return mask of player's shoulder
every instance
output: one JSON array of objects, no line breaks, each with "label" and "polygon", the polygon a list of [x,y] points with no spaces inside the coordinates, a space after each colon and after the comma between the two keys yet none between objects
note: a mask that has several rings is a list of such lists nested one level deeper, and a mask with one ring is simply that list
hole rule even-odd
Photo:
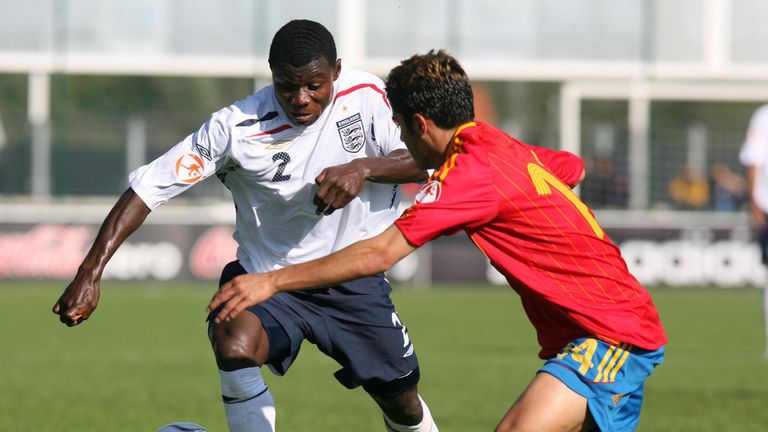
[{"label": "player's shoulder", "polygon": [[509,136],[501,130],[488,124],[478,121],[471,121],[460,125],[457,129],[456,134],[462,148],[467,148],[487,150],[498,147],[516,147],[523,144],[513,137]]},{"label": "player's shoulder", "polygon": [[272,90],[272,86],[267,87],[240,100],[236,101],[212,114],[212,120],[219,124],[223,127],[229,129],[241,126],[248,126],[257,122],[273,118],[278,117],[278,111]]},{"label": "player's shoulder", "polygon": [[472,121],[459,126],[456,133],[457,137],[453,144],[452,153],[457,153],[463,165],[471,167],[470,170],[484,170],[492,164],[491,160],[504,160],[506,164],[526,164],[535,160],[535,147],[525,143],[496,127],[480,121]]},{"label": "player's shoulder", "polygon": [[354,98],[366,99],[372,95],[377,96],[374,100],[386,102],[386,95],[384,91],[384,83],[381,78],[371,73],[355,68],[342,66],[342,72],[336,82],[336,99],[343,98],[347,99]]},{"label": "player's shoulder", "polygon": [[372,73],[350,66],[342,66],[342,72],[339,77],[342,82],[351,84],[360,83],[373,83],[382,87],[384,86],[383,80],[378,76]]}]

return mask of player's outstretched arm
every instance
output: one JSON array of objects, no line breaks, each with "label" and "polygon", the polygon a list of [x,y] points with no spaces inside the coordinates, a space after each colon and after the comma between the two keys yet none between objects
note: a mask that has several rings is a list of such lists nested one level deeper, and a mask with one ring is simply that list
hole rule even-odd
[{"label": "player's outstretched arm", "polygon": [[407,241],[399,229],[393,224],[382,233],[375,237],[355,243],[337,252],[322,258],[271,272],[266,273],[242,275],[221,286],[211,300],[207,309],[209,313],[224,304],[222,309],[214,319],[217,323],[234,318],[245,308],[262,302],[279,292],[332,286],[350,280],[379,273],[387,270],[400,260],[415,250]]},{"label": "player's outstretched arm", "polygon": [[99,285],[102,274],[109,260],[114,254],[125,239],[141,225],[150,211],[144,202],[130,187],[120,198],[114,206],[104,221],[91,248],[81,264],[73,280],[68,286],[52,308],[53,313],[58,314],[60,321],[68,326],[75,326],[88,319],[98,305],[100,293]]},{"label": "player's outstretched arm", "polygon": [[336,210],[345,206],[362,191],[366,180],[382,183],[405,183],[423,181],[428,177],[427,172],[419,169],[408,151],[404,149],[397,149],[385,156],[360,158],[346,164],[325,168],[316,179],[319,188],[315,196],[314,202],[317,207],[317,214],[329,214]]}]

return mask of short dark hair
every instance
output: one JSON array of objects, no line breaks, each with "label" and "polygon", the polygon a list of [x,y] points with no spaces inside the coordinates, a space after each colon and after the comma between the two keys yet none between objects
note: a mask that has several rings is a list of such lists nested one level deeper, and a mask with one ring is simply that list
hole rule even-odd
[{"label": "short dark hair", "polygon": [[280,28],[274,36],[270,48],[268,61],[271,68],[277,65],[289,65],[295,67],[302,67],[320,58],[325,58],[331,66],[336,62],[337,56],[335,43],[332,35],[322,24],[308,20],[292,20]]},{"label": "short dark hair", "polygon": [[419,113],[432,120],[438,127],[449,129],[460,125],[474,119],[474,106],[472,89],[467,75],[457,60],[443,50],[436,52],[432,50],[426,54],[413,56],[401,62],[401,64],[392,69],[386,81],[386,91],[393,110],[401,114],[406,122],[406,126],[410,131],[413,114]]}]

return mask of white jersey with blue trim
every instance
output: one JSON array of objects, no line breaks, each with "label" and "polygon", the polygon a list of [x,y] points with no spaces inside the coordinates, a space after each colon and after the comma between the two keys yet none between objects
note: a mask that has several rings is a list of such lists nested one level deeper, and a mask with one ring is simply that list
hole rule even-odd
[{"label": "white jersey with blue trim", "polygon": [[236,229],[234,237],[238,244],[237,258],[248,272],[264,272],[322,257],[355,242],[379,234],[396,219],[399,200],[398,185],[367,182],[361,194],[345,207],[325,216],[317,215],[313,199],[318,187],[314,181],[324,168],[347,163],[358,158],[384,156],[395,150],[404,148],[380,79],[360,70],[342,68],[342,72],[334,84],[332,101],[317,121],[308,126],[297,125],[291,122],[277,101],[272,85],[213,114],[202,127],[152,162],[133,171],[129,177],[131,187],[150,209],[154,209],[204,179],[216,174],[231,192],[236,206]]}]

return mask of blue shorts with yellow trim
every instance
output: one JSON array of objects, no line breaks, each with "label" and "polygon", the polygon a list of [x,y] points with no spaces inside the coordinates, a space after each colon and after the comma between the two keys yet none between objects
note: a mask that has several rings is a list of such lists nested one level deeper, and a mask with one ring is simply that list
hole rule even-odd
[{"label": "blue shorts with yellow trim", "polygon": [[643,399],[643,384],[655,367],[663,362],[664,354],[664,347],[651,351],[641,349],[628,344],[620,344],[616,346],[594,338],[578,338],[569,343],[558,355],[548,360],[539,372],[545,372],[551,374],[577,393],[588,399],[588,408],[601,432],[632,431],[637,427]]}]

